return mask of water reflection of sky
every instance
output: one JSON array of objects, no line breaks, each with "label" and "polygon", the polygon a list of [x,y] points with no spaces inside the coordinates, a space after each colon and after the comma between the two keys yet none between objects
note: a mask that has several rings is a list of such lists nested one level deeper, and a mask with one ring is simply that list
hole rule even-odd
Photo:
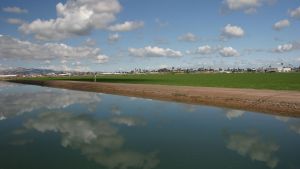
[{"label": "water reflection of sky", "polygon": [[225,109],[205,106],[190,105],[111,95],[39,87],[24,85],[16,85],[8,83],[0,83],[0,163],[2,168],[21,168],[16,163],[22,164],[22,168],[41,168],[42,164],[52,164],[47,168],[52,168],[56,165],[66,168],[94,168],[124,169],[139,168],[143,169],[166,168],[250,168],[300,168],[300,163],[298,159],[300,150],[300,120],[295,118],[275,116],[238,110]]},{"label": "water reflection of sky", "polygon": [[[14,91],[14,88],[11,88],[12,92],[5,91],[0,93],[0,104],[1,108],[0,108],[2,116],[11,116],[20,115],[26,112],[30,112],[35,110],[44,109],[49,109],[47,110],[56,109],[62,109],[75,104],[79,104],[88,106],[89,108],[93,108],[93,104],[94,105],[101,102],[100,96],[94,93],[72,92],[64,90],[58,91],[60,90],[50,89],[48,88],[44,90],[30,90],[35,87],[31,86],[20,86],[17,88],[21,88],[27,92],[18,92]],[[10,90],[9,88],[6,90]]]}]

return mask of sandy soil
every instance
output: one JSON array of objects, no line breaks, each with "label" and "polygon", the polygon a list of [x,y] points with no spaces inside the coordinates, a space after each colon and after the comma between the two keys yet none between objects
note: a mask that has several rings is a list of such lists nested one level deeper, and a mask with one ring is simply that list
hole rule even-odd
[{"label": "sandy soil", "polygon": [[266,90],[244,89],[222,88],[200,87],[175,86],[140,84],[132,84],[89,82],[67,81],[36,81],[18,80],[13,82],[61,88],[86,91],[99,92],[103,93],[137,97],[180,102],[196,104],[200,104],[217,106],[238,109],[267,113],[277,115],[300,117],[300,92],[294,91],[284,91]]}]

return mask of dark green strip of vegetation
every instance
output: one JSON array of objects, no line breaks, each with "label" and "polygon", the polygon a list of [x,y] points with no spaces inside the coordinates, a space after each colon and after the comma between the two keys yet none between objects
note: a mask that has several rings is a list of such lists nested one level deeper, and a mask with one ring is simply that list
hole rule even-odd
[{"label": "dark green strip of vegetation", "polygon": [[[243,73],[223,74],[219,73],[207,74],[170,74],[140,74],[118,75],[97,75],[97,82],[125,83],[140,84],[159,84],[166,85],[189,86],[215,87],[238,88],[268,89],[281,90],[295,90],[300,91],[300,73]],[[94,77],[90,76],[72,76],[70,77],[51,77],[33,78],[36,80],[63,80],[86,81],[94,81]]]}]

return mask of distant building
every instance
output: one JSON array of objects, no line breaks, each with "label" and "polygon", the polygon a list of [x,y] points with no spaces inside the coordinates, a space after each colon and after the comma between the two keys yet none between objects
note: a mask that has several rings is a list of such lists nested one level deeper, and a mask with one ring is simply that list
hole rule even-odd
[{"label": "distant building", "polygon": [[0,75],[0,78],[6,78],[13,77],[17,77],[17,75]]},{"label": "distant building", "polygon": [[292,68],[288,67],[279,67],[278,70],[278,72],[291,72],[292,70]]},{"label": "distant building", "polygon": [[60,73],[62,74],[58,74],[58,76],[71,76],[71,73]]},{"label": "distant building", "polygon": [[273,73],[271,72],[278,72],[278,68],[274,68],[270,67],[268,68],[267,69],[266,67],[265,72]]}]

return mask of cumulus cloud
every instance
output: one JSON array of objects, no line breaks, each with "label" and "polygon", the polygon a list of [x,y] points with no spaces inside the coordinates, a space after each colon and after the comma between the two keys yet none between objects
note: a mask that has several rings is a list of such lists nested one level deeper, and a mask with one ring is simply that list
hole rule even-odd
[{"label": "cumulus cloud", "polygon": [[151,169],[156,167],[159,163],[157,156],[157,152],[143,153],[123,148],[124,142],[124,138],[119,134],[117,129],[112,124],[107,121],[96,119],[86,115],[79,115],[63,112],[54,112],[52,113],[40,113],[37,118],[28,120],[25,124],[26,129],[31,130],[35,130],[42,133],[49,132],[55,132],[60,134],[62,138],[61,145],[65,147],[80,150],[83,155],[99,164],[111,169],[118,168],[127,169],[132,168]]},{"label": "cumulus cloud", "polygon": [[220,55],[226,57],[239,56],[239,52],[235,49],[231,47],[225,47],[221,49],[220,48],[219,53]]},{"label": "cumulus cloud", "polygon": [[104,55],[98,55],[96,59],[96,63],[102,64],[108,62],[109,58],[108,56]]},{"label": "cumulus cloud", "polygon": [[115,32],[125,32],[130,31],[141,28],[144,26],[144,22],[140,21],[127,21],[121,24],[119,24],[113,25],[108,27],[108,30]]},{"label": "cumulus cloud", "polygon": [[77,62],[72,62],[71,65],[78,65],[76,66],[81,65],[81,62],[79,61],[75,61]]},{"label": "cumulus cloud", "polygon": [[199,38],[194,34],[189,32],[185,34],[178,37],[179,42],[180,41],[189,42],[194,42],[198,41]]},{"label": "cumulus cloud", "polygon": [[207,45],[203,45],[205,46],[201,46],[197,48],[195,53],[197,54],[206,55],[211,54],[215,51],[214,50],[211,46]]},{"label": "cumulus cloud", "polygon": [[259,7],[266,3],[272,4],[277,0],[224,0],[223,2],[224,8],[225,10],[236,11],[242,11],[247,14],[251,14],[256,12]]},{"label": "cumulus cloud", "polygon": [[130,55],[140,57],[180,57],[184,55],[179,51],[174,50],[169,48],[162,48],[154,46],[155,47],[149,46],[147,46],[143,48],[129,48],[128,50]]},{"label": "cumulus cloud", "polygon": [[300,19],[300,5],[298,8],[291,10],[288,11],[288,12],[290,16],[291,17],[296,19]]},{"label": "cumulus cloud", "polygon": [[276,49],[274,49],[274,52],[281,53],[292,51],[294,47],[293,44],[289,43],[288,44],[278,45]]},{"label": "cumulus cloud", "polygon": [[279,45],[277,47],[270,50],[272,52],[279,53],[292,52],[290,51],[300,50],[300,43],[296,41],[292,42],[291,42]]},{"label": "cumulus cloud", "polygon": [[228,142],[226,146],[229,149],[235,151],[240,155],[243,156],[247,156],[251,158],[253,160],[258,161],[265,162],[268,167],[271,168],[275,168],[278,164],[279,160],[278,159],[274,154],[279,149],[279,145],[273,142],[269,142],[265,141],[259,136],[256,134],[251,134],[233,133],[235,134],[230,134],[228,138]]},{"label": "cumulus cloud", "polygon": [[227,24],[223,29],[222,36],[226,38],[239,38],[244,36],[245,32],[241,27],[232,25],[231,24]]},{"label": "cumulus cloud", "polygon": [[112,43],[117,42],[119,41],[121,37],[120,36],[118,33],[113,33],[115,34],[109,34],[108,38],[108,42]]},{"label": "cumulus cloud", "polygon": [[97,45],[97,42],[94,40],[90,38],[88,38],[84,41],[83,45],[86,46],[93,47]]},{"label": "cumulus cloud", "polygon": [[20,26],[19,30],[26,34],[33,34],[36,39],[43,40],[59,40],[74,36],[77,36],[89,34],[93,29],[104,29],[108,27],[116,18],[116,14],[120,12],[121,6],[118,0],[77,0],[75,1],[71,0],[67,0],[65,4],[59,3],[56,6],[57,15],[58,15],[56,19],[45,20],[37,19],[30,23],[26,23]]},{"label": "cumulus cloud", "polygon": [[45,60],[44,63],[47,64],[51,64],[51,61],[49,60]]},{"label": "cumulus cloud", "polygon": [[32,43],[28,41],[23,41],[7,36],[0,36],[0,58],[13,59],[35,60],[35,59],[39,60],[43,60],[66,59],[90,59],[94,60],[99,58],[101,56],[99,48],[92,48],[87,46],[77,47],[68,46],[68,45],[60,43],[52,43],[40,44]]},{"label": "cumulus cloud", "polygon": [[1,9],[5,12],[12,13],[20,14],[24,13],[28,13],[28,10],[27,9],[23,9],[19,7],[14,6],[10,7],[6,7]]},{"label": "cumulus cloud", "polygon": [[16,25],[20,25],[26,22],[22,20],[17,18],[8,18],[6,21],[7,23]]},{"label": "cumulus cloud", "polygon": [[258,0],[224,0],[226,1],[222,1],[228,6],[229,9],[234,10],[248,9],[255,8],[261,5],[261,2]]},{"label": "cumulus cloud", "polygon": [[87,66],[80,64],[80,65],[72,63],[71,65],[68,65],[64,63],[62,64],[56,64],[52,65],[48,64],[47,66],[42,66],[37,68],[43,69],[47,69],[59,71],[71,71],[86,72],[91,71],[90,67],[88,66]]},{"label": "cumulus cloud", "polygon": [[226,112],[226,117],[230,120],[236,118],[238,118],[244,115],[245,111],[237,110],[230,110]]},{"label": "cumulus cloud", "polygon": [[240,54],[237,50],[232,47],[227,47],[215,46],[205,45],[203,46],[199,46],[196,50],[190,51],[186,51],[190,54],[210,55],[212,54],[219,53],[221,56],[226,57],[239,56]]},{"label": "cumulus cloud", "polygon": [[276,30],[282,30],[283,28],[291,26],[290,25],[290,24],[289,20],[285,19],[283,20],[281,20],[277,22],[273,25],[273,28]]}]

